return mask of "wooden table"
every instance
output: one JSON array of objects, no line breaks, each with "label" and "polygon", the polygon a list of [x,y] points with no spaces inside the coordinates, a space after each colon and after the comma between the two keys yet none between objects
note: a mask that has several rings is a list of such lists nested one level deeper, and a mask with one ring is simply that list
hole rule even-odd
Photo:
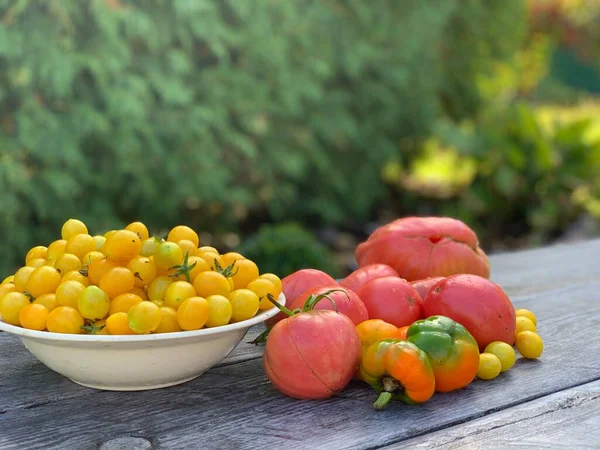
[{"label": "wooden table", "polygon": [[[81,387],[53,372],[35,359],[14,335],[0,334],[0,449],[204,449],[367,449],[380,448],[507,449],[570,448],[574,450],[600,448],[600,253],[600,239],[588,242],[492,256],[492,279],[503,287],[517,306],[532,309],[538,317],[539,331],[545,341],[545,350],[540,361],[518,360],[512,370],[491,381],[476,381],[461,391],[436,395],[424,405],[413,407],[395,402],[382,412],[373,411],[372,403],[377,395],[364,385],[354,381],[340,396],[323,401],[299,401],[282,396],[268,383],[261,366],[262,348],[243,343],[221,364],[195,380],[175,387],[143,392],[104,392]],[[259,329],[250,332],[245,341],[258,333]]]}]

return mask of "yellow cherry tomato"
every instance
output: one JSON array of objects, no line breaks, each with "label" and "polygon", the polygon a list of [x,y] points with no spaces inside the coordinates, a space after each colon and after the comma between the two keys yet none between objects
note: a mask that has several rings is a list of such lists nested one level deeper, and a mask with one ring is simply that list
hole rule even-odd
[{"label": "yellow cherry tomato", "polygon": [[129,292],[134,287],[135,279],[134,275],[128,268],[117,266],[104,273],[101,278],[98,286],[112,299],[121,294]]},{"label": "yellow cherry tomato", "polygon": [[209,315],[205,325],[207,327],[213,327],[222,326],[228,324],[232,315],[232,307],[229,299],[221,295],[212,295],[206,298],[206,300],[209,306]]},{"label": "yellow cherry tomato", "polygon": [[102,235],[96,235],[94,236],[93,236],[95,244],[95,250],[97,251],[101,251],[106,241],[106,237]]},{"label": "yellow cherry tomato", "polygon": [[174,242],[161,242],[156,247],[153,256],[154,262],[158,270],[168,270],[177,265],[181,264],[183,261],[183,253],[180,247]]},{"label": "yellow cherry tomato", "polygon": [[77,308],[80,313],[84,318],[93,320],[98,319],[103,319],[109,313],[110,303],[109,295],[100,288],[92,285],[85,288],[78,299]]},{"label": "yellow cherry tomato", "polygon": [[208,319],[209,315],[209,305],[205,298],[195,296],[188,298],[182,302],[177,311],[177,321],[182,330],[188,331],[193,330],[197,330],[203,327]]},{"label": "yellow cherry tomato", "polygon": [[247,287],[249,283],[259,277],[259,270],[256,264],[252,261],[248,259],[244,259],[237,262],[234,266],[233,271],[234,275],[232,277],[234,284],[234,289],[242,289]]},{"label": "yellow cherry tomato", "polygon": [[87,277],[78,271],[80,270],[72,270],[74,271],[67,272],[62,278],[61,284],[62,283],[66,281],[77,281],[81,283],[85,286],[86,286],[90,285],[88,277]]},{"label": "yellow cherry tomato", "polygon": [[130,328],[137,334],[146,334],[154,331],[159,325],[162,317],[159,306],[158,306],[150,301],[141,301],[143,302],[133,305],[128,312],[128,323]]},{"label": "yellow cherry tomato", "polygon": [[252,291],[248,289],[237,289],[230,293],[228,296],[232,306],[232,313],[231,322],[238,322],[249,319],[255,316],[258,311],[260,302],[258,296]]},{"label": "yellow cherry tomato", "polygon": [[83,283],[73,280],[69,280],[61,283],[57,288],[55,294],[56,303],[60,306],[69,306],[75,308],[77,308],[79,298],[85,289],[86,287]]},{"label": "yellow cherry tomato", "polygon": [[125,230],[131,231],[137,234],[141,241],[143,241],[149,238],[149,232],[146,226],[146,225],[141,222],[137,221],[139,222],[133,222],[129,224],[125,227]]},{"label": "yellow cherry tomato", "polygon": [[63,240],[67,240],[76,235],[81,234],[87,234],[88,232],[87,226],[81,221],[77,219],[73,219],[71,218],[64,223],[61,229],[61,235]]},{"label": "yellow cherry tomato", "polygon": [[507,343],[499,341],[494,341],[486,346],[484,352],[493,354],[498,357],[501,363],[501,372],[504,372],[512,368],[516,360],[516,355],[513,347]]},{"label": "yellow cherry tomato", "polygon": [[197,295],[205,298],[211,295],[219,295],[228,296],[232,289],[228,279],[223,275],[217,272],[211,271],[206,271],[197,275],[193,283]]},{"label": "yellow cherry tomato", "polygon": [[270,281],[274,284],[277,289],[278,292],[281,293],[283,288],[281,279],[276,275],[272,273],[266,273],[259,276],[258,279],[266,279]]},{"label": "yellow cherry tomato", "polygon": [[235,252],[229,252],[222,255],[221,256],[223,262],[225,266],[226,267],[230,266],[233,264],[237,261],[244,259],[246,259],[244,256],[239,253]]},{"label": "yellow cherry tomato", "polygon": [[94,238],[88,234],[82,234],[84,233],[75,235],[68,239],[65,248],[65,253],[69,253],[75,255],[79,260],[83,259],[84,255],[92,251],[95,251],[96,244]]},{"label": "yellow cherry tomato", "polygon": [[110,315],[106,320],[106,329],[110,335],[133,335],[136,333],[129,327],[128,318],[128,314],[125,312],[117,312]]},{"label": "yellow cherry tomato", "polygon": [[203,246],[196,249],[194,256],[197,256],[202,257],[203,254],[207,252],[211,252],[214,253],[219,254],[218,250],[214,247],[210,246]]},{"label": "yellow cherry tomato", "polygon": [[82,264],[87,266],[91,265],[94,261],[101,260],[106,258],[104,254],[99,251],[95,250],[89,252],[85,254],[81,261],[82,261]]},{"label": "yellow cherry tomato", "polygon": [[26,289],[34,298],[47,293],[54,293],[61,282],[62,278],[60,273],[56,268],[48,266],[37,267],[32,273],[27,280]]},{"label": "yellow cherry tomato", "polygon": [[128,261],[138,255],[141,249],[141,241],[139,237],[135,232],[127,230],[118,230],[106,238],[106,241],[103,247],[103,252],[109,260],[116,261]]},{"label": "yellow cherry tomato", "polygon": [[496,378],[500,374],[502,365],[500,359],[496,355],[489,353],[480,353],[479,367],[478,365],[477,375],[478,378],[485,380],[490,380]]},{"label": "yellow cherry tomato", "polygon": [[90,284],[99,285],[101,277],[109,270],[119,266],[116,262],[105,259],[101,259],[91,263],[87,269],[87,276]]},{"label": "yellow cherry tomato", "polygon": [[160,323],[153,333],[161,333],[178,332],[182,330],[177,320],[177,311],[171,307],[165,306],[160,307],[161,318]]},{"label": "yellow cherry tomato", "polygon": [[544,346],[542,338],[536,332],[528,331],[523,331],[518,333],[516,337],[516,345],[517,349],[522,356],[527,359],[535,359],[540,357],[543,351]]},{"label": "yellow cherry tomato", "polygon": [[22,327],[28,329],[42,331],[46,328],[46,324],[47,318],[50,312],[44,305],[37,303],[33,303],[27,305],[22,308],[19,314],[19,321]]},{"label": "yellow cherry tomato", "polygon": [[17,270],[14,276],[14,280],[13,282],[16,290],[23,293],[26,289],[27,282],[32,272],[38,268],[24,266]]},{"label": "yellow cherry tomato", "polygon": [[517,334],[523,331],[529,331],[536,332],[537,330],[536,326],[531,320],[526,317],[522,316],[516,318],[516,329],[515,333]]},{"label": "yellow cherry tomato", "polygon": [[210,267],[206,261],[201,258],[197,256],[190,256],[188,260],[188,264],[190,267],[195,264],[194,268],[190,272],[190,279],[192,283],[199,274],[203,272],[210,271]]},{"label": "yellow cherry tomato", "polygon": [[186,239],[184,239],[177,242],[178,245],[181,249],[184,256],[187,254],[190,255],[196,250],[196,247],[193,242]]},{"label": "yellow cherry tomato", "polygon": [[143,288],[136,286],[134,286],[130,291],[131,294],[134,294],[138,296],[143,300],[149,300],[146,292]]},{"label": "yellow cherry tomato", "polygon": [[275,285],[270,281],[266,279],[262,279],[258,278],[248,284],[247,288],[255,293],[258,297],[260,302],[259,307],[260,310],[267,310],[273,307],[275,307],[271,301],[269,300],[268,295],[272,296],[273,300],[277,300],[280,294],[277,289]]},{"label": "yellow cherry tomato", "polygon": [[7,323],[13,325],[18,326],[20,325],[19,314],[24,307],[30,304],[30,300],[25,294],[18,292],[9,292],[2,297],[0,305],[0,315],[2,316],[2,320]]},{"label": "yellow cherry tomato", "polygon": [[46,254],[46,260],[50,261],[54,261],[60,254],[64,253],[67,241],[63,239],[61,239],[52,242],[48,247]]},{"label": "yellow cherry tomato", "polygon": [[80,260],[76,255],[69,253],[63,253],[56,258],[53,265],[61,274],[61,276],[69,272],[80,269],[82,264]]},{"label": "yellow cherry tomato", "polygon": [[175,281],[167,287],[164,295],[165,305],[173,308],[177,310],[181,306],[182,302],[191,297],[196,296],[196,292],[194,287],[192,284],[185,281]]},{"label": "yellow cherry tomato", "polygon": [[165,292],[169,286],[174,282],[170,277],[166,276],[157,276],[148,286],[147,291],[147,295],[149,300],[164,300]]},{"label": "yellow cherry tomato", "polygon": [[48,294],[44,294],[38,297],[33,303],[36,304],[40,304],[44,306],[50,311],[54,310],[56,307],[60,306],[56,300],[56,296],[53,292]]},{"label": "yellow cherry tomato", "polygon": [[82,327],[84,324],[84,319],[77,309],[67,306],[59,306],[49,313],[46,323],[47,330],[55,333],[78,334],[82,333]]},{"label": "yellow cherry tomato", "polygon": [[47,250],[48,250],[46,246],[36,246],[32,248],[31,248],[26,255],[25,262],[27,266],[30,260],[37,259],[46,259]]},{"label": "yellow cherry tomato", "polygon": [[199,239],[198,235],[194,230],[187,226],[183,225],[179,225],[171,229],[167,237],[167,241],[178,243],[182,240],[187,240],[191,242],[196,249],[199,244]]},{"label": "yellow cherry tomato", "polygon": [[14,285],[14,275],[10,275],[5,278],[4,279],[0,284],[0,286],[1,286],[8,283],[13,283]]},{"label": "yellow cherry tomato", "polygon": [[27,266],[33,267],[35,268],[40,267],[44,265],[48,265],[48,261],[46,259],[42,258],[35,258],[37,259],[32,259],[27,262]]},{"label": "yellow cherry tomato", "polygon": [[115,314],[119,312],[127,313],[132,306],[136,304],[140,303],[144,300],[137,295],[132,293],[124,293],[114,298],[110,303],[109,311],[109,315]]},{"label": "yellow cherry tomato", "polygon": [[142,246],[140,252],[140,256],[151,257],[154,253],[156,248],[159,242],[156,238],[152,237],[153,238],[148,238],[142,241]]},{"label": "yellow cherry tomato", "polygon": [[10,292],[18,292],[14,284],[12,283],[5,283],[7,284],[0,285],[0,299],[6,294]]},{"label": "yellow cherry tomato", "polygon": [[137,256],[128,263],[127,267],[134,275],[134,280],[135,286],[142,287],[149,285],[153,281],[156,276],[157,270],[154,262],[147,257],[141,256]]},{"label": "yellow cherry tomato", "polygon": [[537,325],[537,319],[534,313],[529,310],[525,309],[517,309],[515,312],[516,317],[525,317],[532,321],[532,322],[536,327]]}]

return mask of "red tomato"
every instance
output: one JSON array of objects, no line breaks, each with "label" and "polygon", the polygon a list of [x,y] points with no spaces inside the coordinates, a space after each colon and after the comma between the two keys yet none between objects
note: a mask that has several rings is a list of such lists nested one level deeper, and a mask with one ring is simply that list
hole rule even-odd
[{"label": "red tomato", "polygon": [[[319,270],[313,269],[302,269],[293,273],[282,279],[282,291],[286,298],[286,305],[291,305],[296,299],[300,295],[310,288],[327,284],[337,284],[335,280],[329,275]],[[267,326],[272,326],[287,316],[282,313],[278,313],[277,315],[265,322]]]},{"label": "red tomato", "polygon": [[423,279],[412,281],[411,284],[419,294],[423,300],[429,289],[439,281],[445,278],[443,277],[431,277]]},{"label": "red tomato", "polygon": [[344,388],[351,380],[359,364],[361,351],[360,339],[356,328],[350,319],[342,314],[327,310],[313,310],[286,318],[275,325],[269,335],[263,356],[263,367],[268,378],[279,391],[288,396],[300,399],[322,399],[330,397]]},{"label": "red tomato", "polygon": [[369,264],[355,270],[339,283],[343,287],[349,288],[355,291],[362,285],[368,281],[375,278],[387,276],[399,276],[396,270],[389,266],[384,264]]},{"label": "red tomato", "polygon": [[411,324],[422,317],[422,301],[417,291],[413,288],[409,282],[401,278],[395,277],[382,277],[370,280],[358,289],[357,294],[363,302],[367,309],[368,313],[370,319],[381,319],[400,328]]},{"label": "red tomato", "polygon": [[481,352],[488,344],[494,341],[501,341],[513,345],[515,341],[516,320],[514,307],[509,298],[498,285],[487,279],[474,275],[461,274],[448,277],[436,284],[434,288],[430,289],[423,302],[424,316],[442,315],[451,318],[464,326],[471,333],[478,343]]},{"label": "red tomato", "polygon": [[[297,297],[296,301],[286,307],[292,310],[296,308],[302,308],[305,302],[311,295],[318,296],[332,290],[337,290],[328,294],[327,298],[322,298],[314,307],[315,310],[325,309],[329,310],[333,310],[337,309],[338,312],[349,317],[356,326],[364,321],[369,319],[368,312],[364,304],[356,293],[350,289],[341,288],[337,283],[314,287],[309,289],[301,295]],[[331,301],[328,298],[332,299],[335,304],[335,308]]]}]

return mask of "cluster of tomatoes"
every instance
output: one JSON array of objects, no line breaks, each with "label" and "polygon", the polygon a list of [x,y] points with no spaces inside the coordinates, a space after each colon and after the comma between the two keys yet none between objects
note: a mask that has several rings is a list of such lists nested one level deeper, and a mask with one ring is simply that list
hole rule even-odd
[{"label": "cluster of tomatoes", "polygon": [[[543,351],[543,341],[537,330],[537,319],[534,313],[526,309],[517,309],[515,312],[516,318],[515,347],[524,359],[536,359],[540,357]],[[480,355],[480,360],[477,374],[478,378],[485,380],[490,380],[496,378],[500,373],[505,372],[512,368],[516,361],[516,353],[514,347],[505,342],[500,341],[496,341],[487,345],[483,352]]]},{"label": "cluster of tomatoes", "polygon": [[142,222],[134,222],[122,229],[108,231],[103,235],[91,235],[84,223],[76,219],[69,219],[62,225],[61,238],[46,246],[36,246],[27,253],[24,265],[0,284],[0,316],[4,322],[32,330],[76,334],[82,333],[118,335],[160,333],[196,330],[206,327],[216,327],[249,319],[261,311],[274,307],[270,298],[277,299],[282,291],[282,283],[278,276],[270,273],[260,274],[256,264],[239,253],[232,252],[221,254],[213,247],[201,246],[198,234],[188,226],[180,225],[171,229],[166,239],[150,236],[147,228]]}]

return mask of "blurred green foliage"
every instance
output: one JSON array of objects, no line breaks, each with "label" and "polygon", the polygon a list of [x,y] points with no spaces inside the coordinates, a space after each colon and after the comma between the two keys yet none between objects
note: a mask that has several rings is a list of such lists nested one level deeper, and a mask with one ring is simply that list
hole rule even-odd
[{"label": "blurred green foliage", "polygon": [[259,232],[247,238],[240,247],[240,252],[246,257],[256,262],[262,273],[276,273],[282,278],[300,269],[310,268],[324,271],[334,277],[341,276],[340,268],[335,264],[333,256],[327,248],[316,239],[312,233],[295,223],[283,223],[274,225],[263,225]]},{"label": "blurred green foliage", "polygon": [[261,221],[296,220],[303,223],[343,225],[367,220],[388,193],[380,172],[386,161],[407,162],[419,155],[418,142],[429,135],[440,116],[459,120],[476,115],[486,105],[476,80],[492,68],[492,62],[509,57],[520,44],[525,14],[523,0],[333,0],[328,2],[305,0],[146,0],[0,0],[0,232],[7,238],[1,249],[0,267],[3,271],[20,264],[28,247],[57,239],[61,223],[71,216],[85,220],[93,234],[140,219],[157,229],[183,223],[209,231],[232,230],[258,216]]}]

